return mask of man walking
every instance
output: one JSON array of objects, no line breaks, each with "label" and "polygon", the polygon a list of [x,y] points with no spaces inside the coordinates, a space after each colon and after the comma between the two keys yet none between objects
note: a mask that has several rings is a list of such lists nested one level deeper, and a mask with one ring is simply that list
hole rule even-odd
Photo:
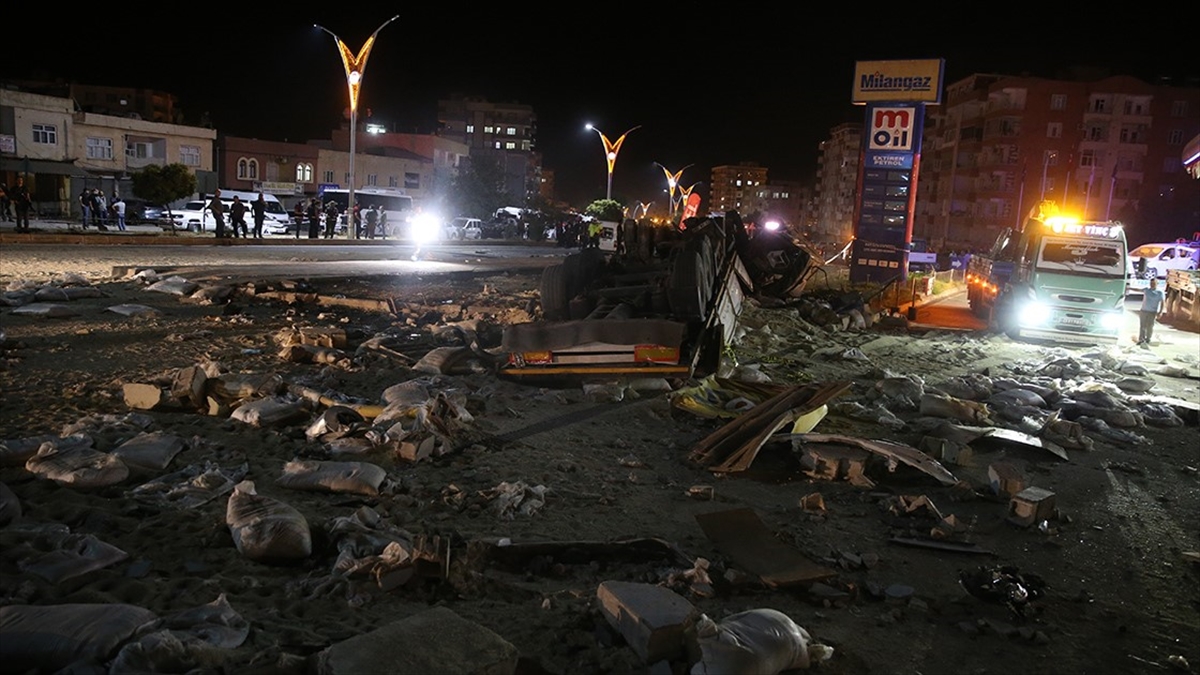
[{"label": "man walking", "polygon": [[16,183],[9,191],[9,198],[12,202],[15,210],[16,218],[16,232],[30,232],[29,215],[32,204],[30,195],[23,176],[17,176]]},{"label": "man walking", "polygon": [[1163,313],[1164,294],[1158,287],[1158,279],[1152,277],[1149,282],[1149,287],[1144,291],[1142,304],[1139,313],[1139,330],[1138,345],[1144,348],[1148,348],[1152,338],[1155,322]]},{"label": "man walking", "polygon": [[263,193],[259,192],[256,199],[252,204],[252,216],[254,223],[254,238],[259,239],[263,237],[262,231],[265,218],[265,199]]},{"label": "man walking", "polygon": [[224,214],[224,207],[220,197],[220,191],[218,188],[214,193],[207,207],[212,213],[215,223],[215,234],[216,238],[226,238]]}]

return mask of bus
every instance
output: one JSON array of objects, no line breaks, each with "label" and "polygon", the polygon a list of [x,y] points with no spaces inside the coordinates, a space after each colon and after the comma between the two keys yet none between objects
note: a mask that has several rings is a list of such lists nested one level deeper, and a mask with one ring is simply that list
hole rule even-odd
[{"label": "bus", "polygon": [[[400,190],[384,188],[365,187],[354,190],[355,200],[363,211],[372,206],[378,207],[382,213],[386,215],[386,230],[382,233],[385,237],[395,239],[412,239],[411,222],[415,212],[413,198]],[[317,195],[325,206],[331,201],[338,203],[339,215],[338,230],[344,230],[346,223],[346,216],[349,194],[348,188],[326,188]]]}]

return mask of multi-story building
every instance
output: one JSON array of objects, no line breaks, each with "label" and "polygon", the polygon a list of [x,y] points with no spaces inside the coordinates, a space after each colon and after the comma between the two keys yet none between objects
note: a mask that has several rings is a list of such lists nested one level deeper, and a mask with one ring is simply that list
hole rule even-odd
[{"label": "multi-story building", "polygon": [[471,156],[495,161],[505,175],[505,190],[515,206],[525,206],[541,192],[541,156],[536,150],[537,118],[531,106],[518,103],[495,103],[479,97],[459,96],[438,101],[438,135],[465,144]]},{"label": "multi-story building", "polygon": [[128,115],[118,116],[81,111],[72,99],[0,87],[0,181],[10,185],[18,175],[24,176],[33,198],[35,211],[41,216],[75,216],[80,209],[75,196],[85,188],[97,188],[108,194],[131,195],[130,174],[151,165],[183,164],[199,176],[213,172],[212,154],[216,133],[213,129],[142,120]]},{"label": "multi-story building", "polygon": [[751,211],[758,211],[768,218],[777,220],[790,231],[798,232],[801,224],[800,217],[802,203],[801,199],[800,182],[776,180],[757,188]]},{"label": "multi-story building", "polygon": [[832,128],[830,138],[820,144],[817,171],[816,222],[811,235],[814,240],[824,243],[847,243],[853,235],[855,226],[853,222],[862,139],[862,123],[845,123]]},{"label": "multi-story building", "polygon": [[988,246],[1004,227],[1017,226],[1032,206],[1043,199],[1055,201],[1066,210],[1087,219],[1116,219],[1125,222],[1131,243],[1190,236],[1200,222],[1200,186],[1189,180],[1180,157],[1185,143],[1200,131],[1200,88],[1149,84],[1125,75],[1084,81],[986,75],[974,75],[946,86],[946,105],[928,107],[920,168],[913,236],[926,238],[937,248],[979,249]]},{"label": "multi-story building", "polygon": [[745,161],[734,165],[714,166],[711,171],[708,212],[722,214],[733,209],[743,214],[748,214],[758,209],[758,190],[767,183],[767,169],[755,162]]}]

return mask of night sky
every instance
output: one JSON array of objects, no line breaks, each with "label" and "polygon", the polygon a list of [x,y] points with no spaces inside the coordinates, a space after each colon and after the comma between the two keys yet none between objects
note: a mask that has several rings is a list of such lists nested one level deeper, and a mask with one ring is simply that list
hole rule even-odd
[{"label": "night sky", "polygon": [[[1141,3],[1116,12],[1061,6],[1058,15],[1104,15],[1110,18],[1045,18],[1047,5],[948,5],[922,19],[895,9],[872,13],[870,3],[782,9],[733,5],[734,18],[712,13],[716,6],[678,6],[673,9],[607,5],[592,12],[577,8],[537,15],[549,5],[471,4],[410,10],[381,32],[366,69],[359,111],[397,131],[432,131],[438,98],[464,94],[533,105],[539,121],[538,145],[545,167],[555,170],[559,196],[579,206],[604,196],[606,173],[601,140],[584,126],[590,121],[612,139],[635,125],[620,153],[614,175],[614,199],[666,202],[661,162],[673,171],[692,163],[680,179],[685,185],[708,180],[710,166],[753,160],[768,168],[771,179],[808,180],[815,175],[819,143],[840,123],[861,120],[861,109],[849,103],[855,61],[945,58],[947,83],[976,72],[1053,77],[1068,65],[1097,67],[1154,81],[1164,77],[1198,86],[1200,59],[1186,57],[1194,16],[1183,16],[1185,5]],[[26,3],[6,11],[0,78],[51,77],[99,85],[144,87],[174,92],[192,121],[206,111],[222,133],[273,140],[328,139],[347,107],[344,72],[332,37],[311,25],[323,24],[356,51],[373,30],[396,12],[384,3],[254,5],[256,9],[165,6],[131,12],[98,5],[78,14],[63,8],[70,25],[55,25],[42,4]]]}]

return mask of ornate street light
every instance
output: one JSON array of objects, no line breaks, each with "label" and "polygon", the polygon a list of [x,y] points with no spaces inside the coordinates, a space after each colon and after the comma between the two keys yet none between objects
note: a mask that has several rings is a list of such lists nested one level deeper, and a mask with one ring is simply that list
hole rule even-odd
[{"label": "ornate street light", "polygon": [[610,142],[603,132],[589,123],[586,128],[597,132],[600,136],[604,145],[607,165],[607,186],[606,199],[611,200],[612,177],[618,152],[627,135],[641,126],[635,126],[624,133],[614,142]]},{"label": "ornate street light", "polygon": [[349,168],[348,202],[347,207],[347,228],[351,238],[358,238],[357,228],[353,220],[353,213],[355,201],[355,178],[354,173],[355,157],[357,110],[358,97],[365,71],[366,63],[378,33],[386,26],[400,16],[396,15],[381,24],[370,36],[356,54],[333,32],[317,24],[313,25],[331,35],[335,40],[345,69],[349,95],[350,119]]},{"label": "ornate street light", "polygon": [[684,170],[693,164],[689,164],[673,173],[660,163],[656,162],[654,163],[661,168],[666,176],[668,184],[669,200],[670,211],[669,216],[673,217],[677,209],[678,203],[675,199],[675,194],[676,190],[679,186],[679,179]]}]

